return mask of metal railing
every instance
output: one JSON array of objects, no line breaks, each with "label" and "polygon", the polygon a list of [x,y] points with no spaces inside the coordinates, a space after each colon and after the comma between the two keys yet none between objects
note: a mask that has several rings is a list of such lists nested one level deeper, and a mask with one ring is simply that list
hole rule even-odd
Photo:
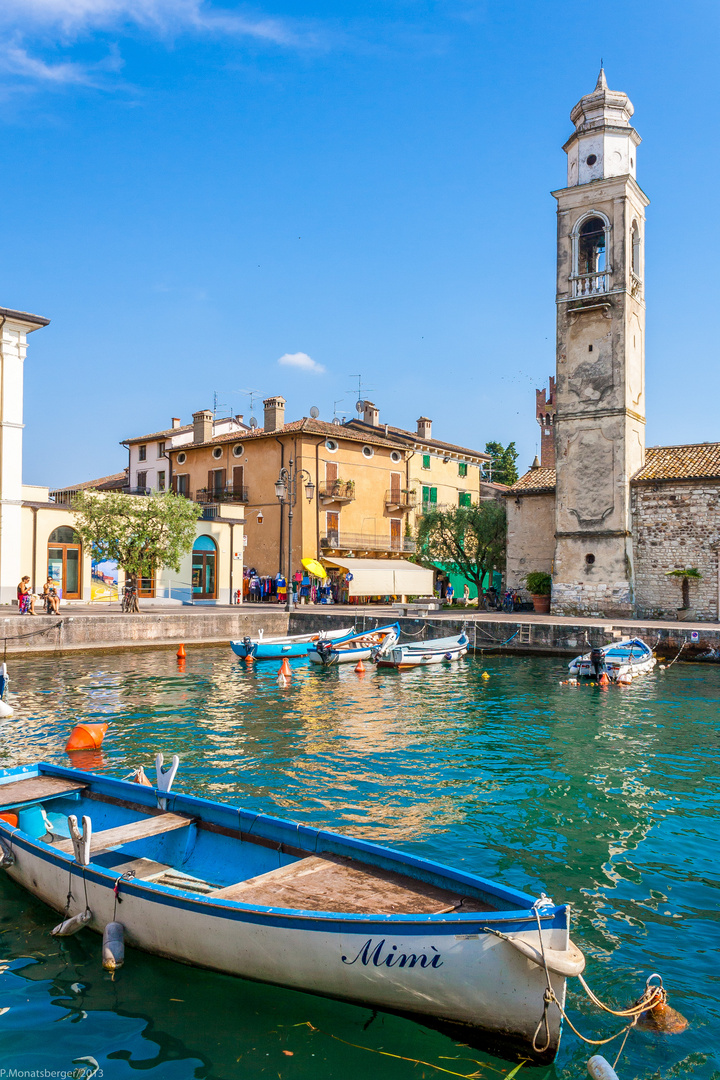
[{"label": "metal railing", "polygon": [[137,496],[148,496],[153,494],[153,489],[149,487],[138,487],[132,488],[128,486],[122,488],[122,493]]},{"label": "metal railing", "polygon": [[319,485],[318,495],[320,499],[324,499],[329,501],[348,502],[355,499],[355,485],[354,481],[346,481],[336,480]]},{"label": "metal railing", "polygon": [[415,489],[403,489],[391,488],[385,492],[385,503],[386,507],[390,507],[407,510],[414,508],[417,502],[417,495]]},{"label": "metal railing", "polygon": [[243,503],[248,503],[249,499],[247,486],[242,486],[226,485],[225,487],[215,488],[203,488],[196,491],[194,501],[201,504],[230,502]]},{"label": "metal railing", "polygon": [[578,297],[585,297],[605,293],[609,290],[609,275],[608,271],[601,271],[601,272],[579,275],[573,279],[573,296]]},{"label": "metal railing", "polygon": [[338,549],[356,551],[379,551],[388,552],[392,551],[409,553],[416,552],[416,542],[413,538],[401,537],[395,537],[385,534],[353,534],[337,532],[328,532],[320,541],[321,548],[328,549]]}]

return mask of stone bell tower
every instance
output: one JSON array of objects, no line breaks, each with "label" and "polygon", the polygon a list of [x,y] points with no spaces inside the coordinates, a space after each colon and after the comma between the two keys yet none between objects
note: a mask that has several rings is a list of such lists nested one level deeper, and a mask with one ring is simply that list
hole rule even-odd
[{"label": "stone bell tower", "polygon": [[570,114],[576,129],[564,147],[568,157],[567,186],[552,193],[557,200],[557,358],[555,436],[556,440],[556,531],[552,607],[556,614],[630,615],[634,606],[629,479],[644,463],[645,431],[644,356],[645,308],[643,293],[644,208],[649,201],[635,180],[639,136],[629,122],[634,110],[626,94],[609,90],[602,69],[593,92],[580,100]]}]

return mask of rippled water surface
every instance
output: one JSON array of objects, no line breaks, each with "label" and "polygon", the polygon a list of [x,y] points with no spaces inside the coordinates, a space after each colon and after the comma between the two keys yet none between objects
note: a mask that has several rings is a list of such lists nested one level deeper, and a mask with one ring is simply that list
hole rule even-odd
[{"label": "rippled water surface", "polygon": [[[678,664],[626,688],[574,688],[558,685],[566,670],[564,661],[490,656],[446,668],[404,672],[319,670],[297,660],[290,688],[278,688],[275,664],[247,669],[225,648],[191,650],[182,673],[172,652],[118,653],[10,661],[15,717],[2,723],[1,767],[43,759],[66,765],[63,745],[74,719],[111,721],[103,751],[87,766],[119,776],[161,751],[182,756],[177,788],[319,826],[361,835],[573,904],[574,938],[588,954],[587,980],[602,998],[621,1008],[641,991],[647,973],[662,972],[674,1006],[691,1020],[685,1034],[666,1038],[633,1031],[618,1069],[621,1080],[720,1077],[718,726],[720,669]],[[114,981],[101,970],[99,937],[87,931],[59,942],[48,935],[57,918],[3,877],[0,881],[0,1068],[70,1070],[79,1058],[96,1058],[104,1077],[129,1078],[142,1071],[149,1079],[266,1077],[287,1080],[436,1077],[476,1074],[492,1079],[509,1073],[511,1064],[467,1048],[412,1022],[301,994],[184,967],[132,951]],[[539,1078],[582,1077],[591,1051],[567,1029],[555,1067],[520,1071]],[[571,1017],[580,1030],[597,1039],[621,1026],[572,990]]]}]

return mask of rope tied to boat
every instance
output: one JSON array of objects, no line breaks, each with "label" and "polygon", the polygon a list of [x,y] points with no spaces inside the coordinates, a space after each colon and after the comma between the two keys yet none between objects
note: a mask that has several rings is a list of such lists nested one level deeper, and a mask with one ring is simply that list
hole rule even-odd
[{"label": "rope tied to boat", "polygon": [[117,905],[123,902],[123,898],[119,893],[121,881],[129,881],[135,877],[135,870],[130,869],[118,876],[113,887],[114,897],[114,904],[113,921],[116,921],[117,909]]}]

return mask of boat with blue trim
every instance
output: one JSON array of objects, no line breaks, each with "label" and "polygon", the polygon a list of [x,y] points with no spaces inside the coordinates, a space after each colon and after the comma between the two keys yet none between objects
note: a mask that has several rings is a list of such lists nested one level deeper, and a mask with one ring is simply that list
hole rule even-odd
[{"label": "boat with blue trim", "polygon": [[350,635],[337,642],[319,641],[309,649],[308,656],[311,662],[326,666],[363,661],[371,659],[376,660],[385,655],[397,642],[401,633],[399,623],[390,624]]},{"label": "boat with blue trim", "polygon": [[102,933],[109,948],[123,936],[129,946],[196,966],[403,1014],[479,1045],[517,1052],[537,1063],[554,1059],[560,1041],[560,1011],[545,1007],[548,982],[558,1002],[564,1004],[567,976],[583,971],[584,957],[569,939],[569,908],[467,872],[371,843],[171,790],[167,772],[158,754],[156,786],[147,786],[90,772],[43,763],[0,771],[0,863],[10,878],[64,917],[55,934],[88,928]]},{"label": "boat with blue trim", "polygon": [[265,638],[261,629],[257,639],[247,636],[242,639],[229,641],[232,651],[239,657],[244,659],[251,655],[255,660],[282,659],[286,657],[303,657],[307,655],[310,648],[320,641],[339,641],[351,636],[354,632],[353,626],[343,629],[323,631],[307,634]]},{"label": "boat with blue trim", "polygon": [[651,672],[656,663],[651,647],[642,640],[637,638],[624,640],[594,648],[584,655],[576,657],[569,665],[569,672],[571,676],[599,679],[604,675],[611,681],[630,683],[637,676]]},{"label": "boat with blue trim", "polygon": [[459,635],[417,642],[403,643],[392,648],[377,660],[378,668],[393,668],[401,670],[455,661],[466,655],[469,647],[469,638],[464,631]]}]

